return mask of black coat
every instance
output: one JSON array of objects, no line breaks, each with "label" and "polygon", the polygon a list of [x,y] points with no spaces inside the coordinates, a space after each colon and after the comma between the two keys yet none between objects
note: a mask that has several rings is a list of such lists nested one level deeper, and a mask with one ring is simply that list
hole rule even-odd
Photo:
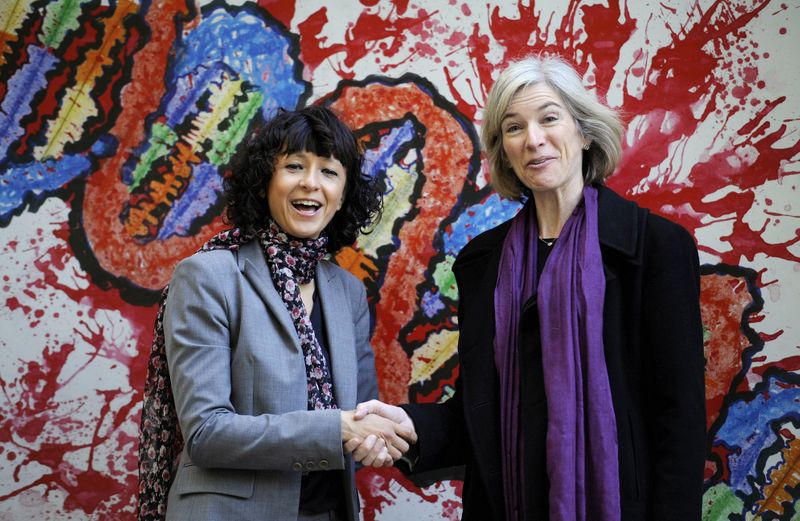
[{"label": "black coat", "polygon": [[[705,449],[705,420],[703,335],[699,308],[699,270],[696,246],[687,230],[624,199],[606,187],[600,187],[598,201],[599,236],[606,279],[603,338],[618,434],[622,521],[700,521]],[[460,372],[453,398],[442,404],[412,404],[404,406],[413,419],[419,436],[416,472],[456,465],[466,465],[463,493],[463,520],[503,520],[504,514],[500,456],[499,385],[493,354],[494,320],[494,291],[503,241],[511,225],[509,221],[472,239],[459,254],[453,268],[459,288],[459,342]],[[543,506],[528,498],[528,518],[536,518]],[[546,414],[541,416],[540,432],[546,432]],[[546,474],[542,482],[533,485],[547,490]]]}]

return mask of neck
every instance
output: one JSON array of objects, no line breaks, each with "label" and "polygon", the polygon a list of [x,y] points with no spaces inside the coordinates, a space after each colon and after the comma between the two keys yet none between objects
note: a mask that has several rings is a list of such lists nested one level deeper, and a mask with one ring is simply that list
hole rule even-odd
[{"label": "neck", "polygon": [[583,188],[582,183],[579,190],[559,191],[534,192],[533,195],[536,207],[536,211],[539,230],[539,236],[543,238],[558,238],[563,227],[582,198]]}]

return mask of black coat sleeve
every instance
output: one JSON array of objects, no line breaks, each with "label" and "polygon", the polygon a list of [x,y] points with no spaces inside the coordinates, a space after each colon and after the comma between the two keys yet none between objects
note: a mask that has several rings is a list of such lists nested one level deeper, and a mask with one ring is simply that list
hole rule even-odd
[{"label": "black coat sleeve", "polygon": [[644,278],[642,292],[642,343],[647,399],[646,403],[651,460],[649,481],[650,485],[649,519],[654,521],[701,520],[706,433],[703,332],[700,309],[700,278],[697,248],[691,235],[681,226],[651,214],[646,235]]}]

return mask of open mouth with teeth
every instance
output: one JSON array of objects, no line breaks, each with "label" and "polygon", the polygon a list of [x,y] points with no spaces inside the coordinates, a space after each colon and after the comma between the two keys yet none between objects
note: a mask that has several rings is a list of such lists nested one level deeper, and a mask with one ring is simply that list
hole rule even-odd
[{"label": "open mouth with teeth", "polygon": [[293,207],[297,210],[302,213],[308,214],[312,214],[316,212],[322,206],[319,202],[310,200],[296,200],[291,203]]}]

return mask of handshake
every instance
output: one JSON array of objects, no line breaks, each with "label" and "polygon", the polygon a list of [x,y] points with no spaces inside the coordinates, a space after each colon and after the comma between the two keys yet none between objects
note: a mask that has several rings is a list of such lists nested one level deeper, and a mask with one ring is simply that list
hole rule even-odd
[{"label": "handshake", "polygon": [[355,461],[377,468],[391,466],[405,454],[413,444],[417,443],[417,437],[412,420],[402,408],[387,404],[377,400],[371,400],[358,405],[354,411],[341,411],[341,425],[342,439],[345,452],[352,454]]}]

